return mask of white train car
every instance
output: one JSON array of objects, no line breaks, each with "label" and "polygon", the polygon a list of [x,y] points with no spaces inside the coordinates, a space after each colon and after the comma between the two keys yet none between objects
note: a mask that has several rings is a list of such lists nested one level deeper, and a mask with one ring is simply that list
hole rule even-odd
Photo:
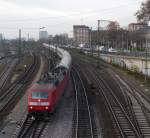
[{"label": "white train car", "polygon": [[72,60],[71,56],[69,52],[61,48],[58,48],[58,46],[56,51],[56,47],[52,45],[49,45],[44,43],[43,45],[44,47],[49,49],[53,51],[54,52],[58,51],[57,52],[58,56],[62,59],[61,60],[56,67],[56,68],[59,67],[65,67],[66,69],[70,69]]}]

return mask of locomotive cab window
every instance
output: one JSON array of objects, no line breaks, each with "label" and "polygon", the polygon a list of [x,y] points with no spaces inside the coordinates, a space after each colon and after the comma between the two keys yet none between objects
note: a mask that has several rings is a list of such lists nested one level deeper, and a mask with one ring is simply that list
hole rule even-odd
[{"label": "locomotive cab window", "polygon": [[33,100],[34,99],[39,99],[37,98],[43,99],[47,99],[48,97],[48,93],[46,92],[33,92],[32,95]]}]

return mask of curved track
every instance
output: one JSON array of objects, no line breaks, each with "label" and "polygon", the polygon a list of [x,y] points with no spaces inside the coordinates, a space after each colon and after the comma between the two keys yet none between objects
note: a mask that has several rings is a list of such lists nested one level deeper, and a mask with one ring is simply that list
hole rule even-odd
[{"label": "curved track", "polygon": [[[116,129],[117,135],[117,137],[126,138],[130,137],[135,138],[141,138],[144,136],[141,134],[141,130],[138,128],[140,128],[136,121],[134,117],[135,117],[133,114],[132,118],[125,109],[120,102],[118,98],[111,89],[109,85],[107,83],[102,77],[103,76],[99,76],[99,73],[93,68],[89,66],[89,68],[85,70],[87,70],[87,74],[91,76],[93,79],[91,80],[95,81],[98,87],[98,93],[104,97],[106,104],[107,107],[113,118],[113,123]],[[130,108],[131,108],[129,112],[133,111],[132,106],[128,104]],[[127,98],[128,103],[130,102]],[[80,68],[79,64],[78,67]]]},{"label": "curved track", "polygon": [[[105,105],[106,109],[108,109],[107,114],[111,114],[111,120],[108,122],[112,123],[117,133],[113,136],[118,137],[122,137],[126,138],[130,137],[135,138],[149,138],[150,136],[150,101],[148,97],[145,92],[138,87],[136,83],[135,85],[131,80],[126,77],[122,76],[120,72],[116,72],[114,68],[107,64],[103,62],[102,63],[99,69],[96,69],[96,65],[95,60],[91,60],[90,58],[85,58],[75,55],[76,57],[75,58],[77,62],[78,60],[76,67],[80,69],[81,70],[83,75],[90,80],[89,86],[92,81],[96,87],[95,95],[99,95],[100,98],[97,99],[101,100]],[[108,119],[103,116],[104,121]],[[110,127],[111,128],[113,134],[114,130],[114,129]],[[106,124],[104,129],[106,129],[107,124]],[[105,131],[103,132],[107,135]]]},{"label": "curved track", "polygon": [[[140,92],[137,88],[134,88],[134,86],[129,85],[117,75],[115,75],[114,79],[122,89],[122,91],[128,95],[132,101],[132,108],[135,120],[138,126],[138,128],[141,132],[141,134],[144,138],[146,137],[150,137],[150,122],[148,121],[148,117],[146,113],[147,111],[146,107],[143,104],[142,98],[139,97],[140,93],[141,94],[141,90]],[[144,95],[143,99],[145,96],[143,93],[142,95]],[[149,103],[150,105],[150,102]]]},{"label": "curved track", "polygon": [[136,129],[135,125],[130,118],[127,113],[124,109],[123,107],[116,96],[113,92],[109,86],[103,79],[99,77],[98,73],[95,71],[94,70],[95,76],[95,80],[98,84],[99,85],[99,89],[102,93],[102,94],[104,97],[106,101],[108,107],[113,116],[115,122],[114,122],[117,127],[118,127],[119,132],[118,137],[119,135],[123,138],[132,137],[137,138],[141,138],[140,132]]},{"label": "curved track", "polygon": [[34,54],[34,61],[25,72],[26,73],[22,74],[22,76],[8,87],[8,89],[3,90],[6,92],[2,94],[4,95],[1,95],[0,100],[0,114],[4,114],[2,113],[6,114],[5,113],[10,107],[11,106],[12,106],[14,102],[15,104],[16,98],[17,96],[21,94],[19,92],[24,89],[25,85],[26,87],[28,83],[29,84],[33,76],[33,74],[37,71],[39,64],[38,59]]},{"label": "curved track", "polygon": [[13,70],[16,65],[18,61],[18,59],[13,58],[12,61],[9,61],[3,71],[0,75],[0,95],[2,95],[3,90],[7,84],[7,82],[11,75]]}]

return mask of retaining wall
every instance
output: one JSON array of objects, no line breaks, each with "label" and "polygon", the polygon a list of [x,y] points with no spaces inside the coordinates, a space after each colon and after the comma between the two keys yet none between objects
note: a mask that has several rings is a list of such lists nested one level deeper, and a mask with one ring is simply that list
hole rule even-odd
[{"label": "retaining wall", "polygon": [[115,55],[102,54],[101,53],[100,58],[107,62],[111,64],[114,64],[124,68],[126,68],[134,72],[143,73],[141,74],[146,74],[146,72],[148,72],[148,76],[150,76],[150,59],[148,59],[147,64],[147,70],[144,68],[146,68],[146,64],[144,56],[143,58],[139,57],[141,58],[137,57],[134,57]]}]

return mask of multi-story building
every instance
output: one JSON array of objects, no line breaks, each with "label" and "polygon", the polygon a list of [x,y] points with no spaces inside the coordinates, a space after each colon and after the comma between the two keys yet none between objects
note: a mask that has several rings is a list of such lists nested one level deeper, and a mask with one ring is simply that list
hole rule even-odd
[{"label": "multi-story building", "polygon": [[68,39],[68,34],[67,33],[63,33],[61,34],[60,35],[60,36],[66,39]]},{"label": "multi-story building", "polygon": [[42,40],[47,40],[48,38],[48,32],[46,31],[40,31],[39,34],[39,39]]},{"label": "multi-story building", "polygon": [[147,27],[139,29],[137,32],[137,34],[143,38],[148,39],[146,40],[150,41],[150,26],[147,26]]},{"label": "multi-story building", "polygon": [[136,31],[142,28],[144,28],[148,26],[148,24],[146,23],[130,23],[128,27],[128,30],[131,31]]},{"label": "multi-story building", "polygon": [[75,41],[76,45],[80,46],[78,45],[88,45],[89,44],[90,34],[90,30],[88,26],[82,25],[74,25],[73,27],[74,39],[74,43]]}]

